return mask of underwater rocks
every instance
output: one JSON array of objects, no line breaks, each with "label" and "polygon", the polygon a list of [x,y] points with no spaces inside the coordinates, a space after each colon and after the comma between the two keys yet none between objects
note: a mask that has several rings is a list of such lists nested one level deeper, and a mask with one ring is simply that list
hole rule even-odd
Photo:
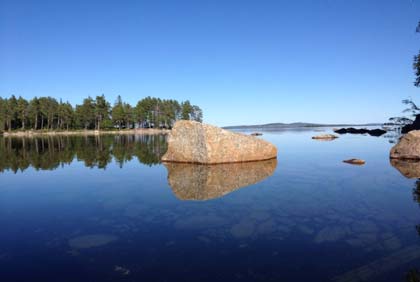
[{"label": "underwater rocks", "polygon": [[316,243],[331,242],[337,241],[341,239],[350,233],[350,229],[346,226],[332,226],[330,227],[326,227],[319,231],[314,240]]},{"label": "underwater rocks", "polygon": [[252,136],[233,132],[214,126],[192,121],[181,120],[176,122],[168,138],[168,150],[161,160],[165,162],[180,162],[189,163],[210,164],[227,163],[244,162],[273,159],[277,157],[277,148],[272,144],[268,142]]},{"label": "underwater rocks", "polygon": [[72,239],[70,239],[68,243],[71,248],[76,249],[85,249],[95,247],[102,246],[117,240],[118,238],[117,236],[104,234],[91,234],[93,235],[88,235],[76,237]]},{"label": "underwater rocks", "polygon": [[339,134],[344,134],[348,133],[353,134],[368,134],[372,136],[380,136],[386,133],[386,131],[382,129],[371,129],[373,130],[365,129],[347,128],[340,128],[342,129],[337,129],[333,131]]}]

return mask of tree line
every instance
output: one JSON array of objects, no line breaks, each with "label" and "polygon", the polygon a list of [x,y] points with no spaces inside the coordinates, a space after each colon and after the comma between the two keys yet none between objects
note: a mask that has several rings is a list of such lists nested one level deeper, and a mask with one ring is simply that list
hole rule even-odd
[{"label": "tree line", "polygon": [[9,98],[4,98],[0,97],[0,131],[23,130],[52,130],[89,129],[102,130],[100,129],[163,128],[171,128],[176,120],[193,120],[202,122],[203,114],[199,106],[193,105],[188,101],[178,102],[177,100],[148,97],[142,99],[134,106],[124,102],[119,95],[112,107],[103,94],[95,98],[89,97],[85,98],[81,104],[74,107],[68,102],[63,102],[51,97],[36,97],[28,101],[22,97],[17,98],[13,95]]}]

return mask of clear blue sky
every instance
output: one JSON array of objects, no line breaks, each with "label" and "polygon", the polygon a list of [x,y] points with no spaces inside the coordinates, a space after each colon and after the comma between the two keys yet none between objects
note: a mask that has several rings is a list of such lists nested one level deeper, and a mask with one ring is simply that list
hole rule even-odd
[{"label": "clear blue sky", "polygon": [[327,123],[384,122],[388,117],[400,114],[403,106],[399,101],[410,96],[420,101],[420,90],[413,86],[414,75],[411,67],[413,56],[420,50],[420,35],[414,32],[420,17],[420,1],[416,0],[271,0],[182,0],[114,1],[98,0],[88,1],[0,0],[0,96],[20,95],[26,98],[47,95],[80,104],[83,97],[104,94],[112,102],[119,93],[127,101],[133,104],[144,96],[189,100],[203,109],[206,122],[218,125],[251,124],[301,121]]}]

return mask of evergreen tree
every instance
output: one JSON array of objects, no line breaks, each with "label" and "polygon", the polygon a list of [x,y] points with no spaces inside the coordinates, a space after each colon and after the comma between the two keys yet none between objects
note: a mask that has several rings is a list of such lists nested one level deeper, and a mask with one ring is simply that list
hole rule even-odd
[{"label": "evergreen tree", "polygon": [[203,116],[203,114],[201,108],[195,105],[192,106],[191,115],[191,119],[199,122],[202,122]]},{"label": "evergreen tree", "polygon": [[189,99],[181,104],[181,119],[185,120],[189,120],[190,118],[190,114],[192,111],[192,107],[189,101]]},{"label": "evergreen tree", "polygon": [[125,113],[124,112],[124,107],[121,96],[119,94],[112,110],[112,120],[114,124],[114,125],[118,126],[119,130],[121,130],[122,125],[124,122]]},{"label": "evergreen tree", "polygon": [[5,119],[8,131],[11,131],[14,127],[15,124],[16,126],[17,116],[17,100],[13,94],[9,99],[6,100],[5,107]]},{"label": "evergreen tree", "polygon": [[33,129],[36,130],[38,129],[38,122],[40,114],[40,105],[39,101],[37,97],[35,97],[29,102],[28,111],[28,117]]},{"label": "evergreen tree", "polygon": [[79,122],[80,125],[86,130],[93,127],[95,123],[95,105],[94,101],[91,97],[87,97],[89,98],[84,99],[82,105],[78,105],[76,108],[76,117]]},{"label": "evergreen tree", "polygon": [[75,114],[72,105],[68,102],[64,103],[60,102],[59,111],[59,128],[69,130],[70,126],[74,123],[74,116]]},{"label": "evergreen tree", "polygon": [[123,119],[126,125],[126,128],[129,129],[133,126],[132,125],[135,121],[135,115],[134,110],[129,103],[124,103],[123,109],[124,117]]},{"label": "evergreen tree", "polygon": [[95,102],[95,129],[100,130],[101,126],[104,121],[109,119],[110,107],[110,105],[106,100],[104,95],[100,95],[102,96],[97,96]]},{"label": "evergreen tree", "polygon": [[16,108],[17,114],[20,121],[22,131],[23,130],[25,130],[25,126],[28,116],[28,103],[24,98],[20,97],[19,97],[17,101]]},{"label": "evergreen tree", "polygon": [[6,124],[6,106],[7,102],[4,98],[3,100],[0,96],[0,132],[4,131],[6,127],[5,122]]}]

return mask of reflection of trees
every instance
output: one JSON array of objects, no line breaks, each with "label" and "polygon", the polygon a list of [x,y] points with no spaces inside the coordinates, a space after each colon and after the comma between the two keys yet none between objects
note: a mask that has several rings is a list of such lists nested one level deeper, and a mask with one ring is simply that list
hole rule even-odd
[{"label": "reflection of trees", "polygon": [[75,159],[84,163],[84,165],[91,168],[95,167],[103,169],[114,159],[122,168],[124,163],[131,160],[136,157],[140,162],[151,166],[159,163],[162,156],[166,151],[167,147],[166,142],[166,137],[162,135],[122,135],[120,136],[108,135],[102,136],[48,136],[29,138],[0,138],[0,171],[11,170],[15,172],[32,167],[38,170],[52,170],[64,165],[69,164]]},{"label": "reflection of trees", "polygon": [[416,269],[411,269],[406,275],[406,281],[409,282],[420,282],[420,272]]},{"label": "reflection of trees", "polygon": [[[415,186],[412,191],[413,199],[414,201],[420,205],[420,179],[419,179],[415,182]],[[416,225],[416,229],[419,235],[420,235],[420,225]]]}]

